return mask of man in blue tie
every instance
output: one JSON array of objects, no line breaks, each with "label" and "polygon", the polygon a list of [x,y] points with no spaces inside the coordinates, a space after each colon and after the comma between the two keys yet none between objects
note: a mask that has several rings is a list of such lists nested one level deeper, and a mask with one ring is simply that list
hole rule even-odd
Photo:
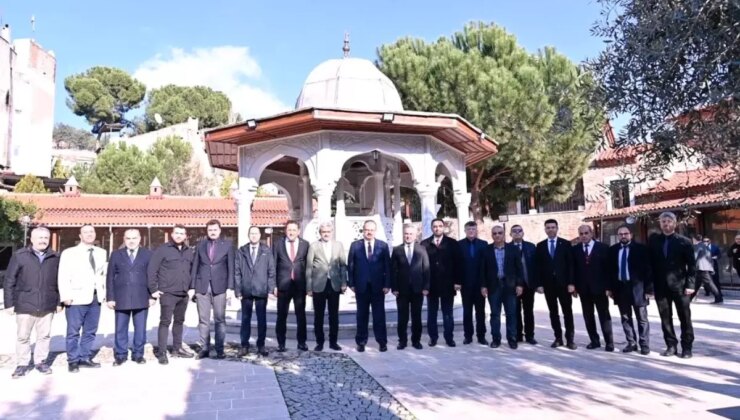
[{"label": "man in blue tie", "polygon": [[[462,260],[461,272],[462,276],[461,292],[463,308],[463,319],[464,341],[465,345],[472,343],[473,334],[477,335],[477,343],[484,345],[488,345],[485,335],[487,331],[486,327],[485,310],[486,299],[481,293],[481,264],[483,253],[488,244],[484,241],[478,238],[477,224],[473,221],[469,221],[464,225],[466,237],[458,241]],[[475,329],[473,322],[473,314],[475,310]]]},{"label": "man in blue tie", "polygon": [[647,249],[645,245],[633,241],[631,232],[628,226],[620,226],[617,231],[619,242],[609,248],[608,270],[610,274],[610,283],[607,292],[607,296],[612,297],[620,312],[622,326],[624,330],[627,344],[621,351],[625,353],[637,351],[638,338],[635,332],[632,316],[633,310],[638,323],[640,354],[645,355],[650,354],[649,339],[649,325],[647,307],[654,294]]}]

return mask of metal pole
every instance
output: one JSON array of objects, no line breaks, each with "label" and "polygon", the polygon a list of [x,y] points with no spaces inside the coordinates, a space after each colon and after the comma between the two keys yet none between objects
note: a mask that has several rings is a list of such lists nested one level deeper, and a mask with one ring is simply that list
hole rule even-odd
[{"label": "metal pole", "polygon": [[27,238],[28,224],[25,224],[24,222],[24,247],[27,246]]}]

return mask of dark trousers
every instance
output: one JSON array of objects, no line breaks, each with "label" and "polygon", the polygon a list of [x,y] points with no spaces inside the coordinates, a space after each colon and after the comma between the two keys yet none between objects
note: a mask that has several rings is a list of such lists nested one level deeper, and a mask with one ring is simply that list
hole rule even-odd
[{"label": "dark trousers", "polygon": [[589,337],[591,343],[600,344],[600,337],[597,330],[594,307],[598,315],[599,321],[604,340],[606,345],[613,345],[613,335],[611,321],[611,317],[609,311],[609,299],[605,294],[601,295],[594,295],[587,293],[579,295],[583,313],[584,321]]},{"label": "dark trousers", "polygon": [[534,338],[534,310],[535,290],[528,287],[525,287],[521,296],[517,297],[517,306],[516,310],[517,316],[517,338],[520,339],[525,338],[528,340]]},{"label": "dark trousers", "polygon": [[372,291],[369,287],[365,292],[356,294],[357,312],[356,316],[357,322],[357,330],[355,340],[358,345],[367,345],[368,335],[369,311],[372,306],[373,330],[376,342],[380,345],[387,345],[387,334],[385,318],[385,310],[384,306],[385,300],[385,295],[380,291]]},{"label": "dark trousers", "polygon": [[132,357],[135,358],[143,357],[146,340],[146,324],[148,313],[148,308],[128,310],[115,310],[115,326],[114,349],[115,357],[125,359],[128,355],[128,333],[130,320],[133,319],[134,332],[133,339]]},{"label": "dark trousers", "polygon": [[293,301],[297,327],[297,340],[299,344],[305,344],[307,339],[307,330],[305,308],[306,299],[306,294],[304,290],[300,290],[295,282],[291,281],[289,289],[285,291],[280,290],[278,293],[276,331],[277,342],[280,346],[284,346],[286,341],[287,321],[291,301]]},{"label": "dark trousers", "polygon": [[690,303],[691,297],[681,293],[675,292],[668,292],[655,300],[657,304],[661,320],[661,324],[665,342],[668,347],[676,347],[678,343],[673,324],[673,307],[674,305],[680,321],[681,333],[681,345],[683,350],[692,350],[694,338],[693,328],[691,320],[691,316]]},{"label": "dark trousers", "polygon": [[574,338],[574,323],[572,311],[572,296],[565,287],[556,287],[552,288],[545,288],[544,292],[549,312],[551,324],[556,340],[563,341],[563,334],[559,314],[558,301],[561,306],[565,328],[565,337],[567,342],[573,342]]},{"label": "dark trousers", "polygon": [[507,287],[497,287],[489,293],[488,299],[491,310],[490,319],[492,341],[496,343],[500,343],[502,338],[501,331],[501,308],[503,304],[506,321],[506,338],[509,343],[516,342],[516,300],[517,298],[515,290]]},{"label": "dark trousers", "polygon": [[407,336],[409,316],[411,320],[411,341],[415,344],[421,342],[422,326],[422,308],[424,295],[420,293],[410,293],[406,294],[399,294],[396,299],[398,314],[398,320],[397,331],[400,344],[407,344]]},{"label": "dark trousers", "polygon": [[[472,339],[474,332],[479,339],[485,337],[486,331],[485,308],[486,298],[481,294],[480,287],[473,290],[463,290],[462,294],[463,314],[463,326],[465,339]],[[475,329],[473,322],[473,312],[475,312]]]},{"label": "dark trousers", "polygon": [[314,332],[317,345],[325,342],[324,329],[323,331],[325,309],[328,305],[329,329],[329,335],[330,343],[335,344],[338,339],[338,313],[340,294],[334,290],[328,279],[324,291],[320,293],[313,292],[314,318]]},{"label": "dark trousers", "polygon": [[454,295],[450,296],[433,296],[430,294],[427,298],[427,328],[429,337],[433,341],[438,340],[438,311],[441,309],[443,321],[443,333],[445,341],[452,341],[454,338],[454,324],[453,311]]},{"label": "dark trousers", "polygon": [[170,324],[172,324],[172,350],[177,351],[182,347],[183,327],[187,307],[189,299],[187,295],[176,295],[169,293],[163,293],[160,298],[160,307],[161,311],[158,332],[158,341],[159,351],[162,355],[166,352],[167,344],[167,340]]},{"label": "dark trousers", "polygon": [[[713,262],[714,271],[712,275],[712,279],[716,287],[720,294],[722,293],[722,289],[720,281],[720,273],[719,264],[716,258]],[[709,290],[708,290],[705,285],[705,291],[708,295],[709,294]]]},{"label": "dark trousers", "polygon": [[264,347],[265,343],[267,325],[266,322],[266,315],[267,297],[263,297],[243,296],[241,300],[241,307],[242,309],[240,334],[241,346],[248,348],[251,335],[251,322],[253,306],[255,310],[257,318],[257,329],[258,334],[256,343],[257,347]]},{"label": "dark trousers", "polygon": [[622,325],[628,345],[635,346],[638,340],[635,333],[632,315],[633,310],[637,319],[639,338],[639,346],[644,349],[649,349],[649,332],[650,330],[647,311],[647,306],[635,306],[628,303],[620,303],[618,306],[619,308]]},{"label": "dark trousers", "polygon": [[717,287],[712,278],[712,272],[706,271],[698,271],[698,269],[695,273],[695,277],[696,283],[695,289],[691,296],[692,301],[693,300],[703,285],[706,291],[710,293],[715,297],[715,301],[719,301],[723,300],[723,296]]},{"label": "dark trousers", "polygon": [[97,294],[95,294],[91,303],[86,305],[72,305],[66,308],[67,331],[66,334],[66,349],[69,364],[83,360],[90,360],[92,348],[98,327],[101,309],[101,305],[97,298]]}]

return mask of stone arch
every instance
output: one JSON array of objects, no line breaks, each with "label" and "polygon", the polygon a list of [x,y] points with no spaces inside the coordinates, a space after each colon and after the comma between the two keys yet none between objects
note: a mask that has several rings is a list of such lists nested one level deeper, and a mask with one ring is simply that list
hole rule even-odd
[{"label": "stone arch", "polygon": [[255,179],[259,179],[263,171],[270,165],[285,157],[295,158],[299,162],[303,164],[312,183],[317,177],[315,161],[315,152],[283,143],[265,143],[254,146],[240,146],[240,167],[239,169],[240,177],[250,177]]}]

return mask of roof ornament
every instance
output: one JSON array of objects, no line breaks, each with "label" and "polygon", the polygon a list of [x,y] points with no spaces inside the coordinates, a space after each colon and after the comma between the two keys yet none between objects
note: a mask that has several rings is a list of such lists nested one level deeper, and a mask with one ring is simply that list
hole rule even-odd
[{"label": "roof ornament", "polygon": [[349,33],[345,31],[344,37],[344,41],[342,51],[343,49],[343,54],[344,58],[348,58],[350,53],[350,46]]}]

